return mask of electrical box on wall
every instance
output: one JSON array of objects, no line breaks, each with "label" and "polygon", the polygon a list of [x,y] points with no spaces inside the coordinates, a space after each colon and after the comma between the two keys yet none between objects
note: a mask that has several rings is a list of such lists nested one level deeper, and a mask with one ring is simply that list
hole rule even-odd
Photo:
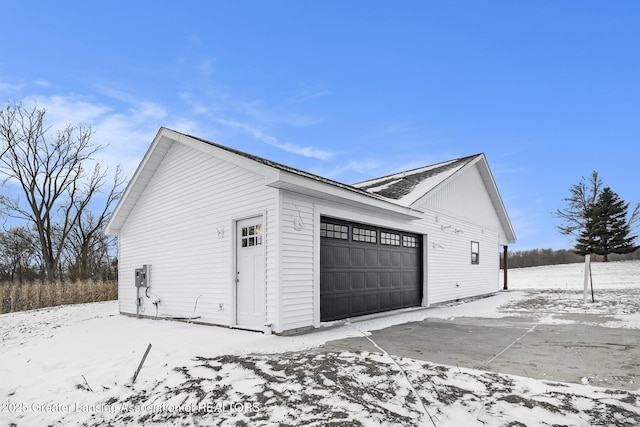
[{"label": "electrical box on wall", "polygon": [[150,286],[149,280],[150,266],[145,264],[142,268],[135,269],[135,287],[142,287],[146,288]]}]

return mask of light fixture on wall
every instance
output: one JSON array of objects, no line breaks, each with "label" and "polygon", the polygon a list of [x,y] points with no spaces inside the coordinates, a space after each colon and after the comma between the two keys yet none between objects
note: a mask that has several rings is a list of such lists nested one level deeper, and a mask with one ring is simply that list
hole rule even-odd
[{"label": "light fixture on wall", "polygon": [[217,235],[219,239],[223,239],[224,237],[224,228],[217,228],[216,231],[217,231]]},{"label": "light fixture on wall", "polygon": [[297,218],[294,218],[294,228],[296,231],[300,231],[304,229],[304,225],[305,225],[301,215],[301,212],[298,206],[292,201],[291,202],[291,203],[295,208],[297,212],[298,216]]}]

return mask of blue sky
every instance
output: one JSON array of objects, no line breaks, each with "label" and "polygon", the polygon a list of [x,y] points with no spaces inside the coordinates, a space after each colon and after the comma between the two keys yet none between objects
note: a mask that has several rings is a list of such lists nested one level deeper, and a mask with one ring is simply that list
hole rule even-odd
[{"label": "blue sky", "polygon": [[0,28],[0,100],[45,106],[52,124],[81,123],[94,126],[94,142],[110,144],[102,153],[102,161],[132,173],[161,125],[348,183],[481,152],[486,154],[520,242],[509,249],[570,248],[573,242],[558,233],[551,212],[562,206],[570,186],[595,169],[612,189],[633,205],[640,200],[637,171],[640,142],[640,2],[634,1],[246,1],[55,1],[0,1],[3,19]]}]

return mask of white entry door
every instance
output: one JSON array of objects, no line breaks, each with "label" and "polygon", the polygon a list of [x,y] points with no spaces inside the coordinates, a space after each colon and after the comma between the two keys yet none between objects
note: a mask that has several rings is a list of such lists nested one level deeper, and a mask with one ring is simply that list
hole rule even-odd
[{"label": "white entry door", "polygon": [[262,217],[256,217],[237,222],[236,263],[236,326],[244,328],[262,330],[264,321],[265,299],[265,276]]}]

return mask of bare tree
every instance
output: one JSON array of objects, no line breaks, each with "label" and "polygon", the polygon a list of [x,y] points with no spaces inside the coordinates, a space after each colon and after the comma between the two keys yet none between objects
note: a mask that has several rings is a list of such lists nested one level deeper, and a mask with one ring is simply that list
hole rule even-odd
[{"label": "bare tree", "polygon": [[563,222],[557,226],[561,234],[577,237],[585,227],[587,222],[588,213],[596,202],[602,190],[603,183],[599,176],[597,171],[593,171],[589,181],[585,182],[584,176],[579,183],[571,186],[569,190],[571,195],[563,200],[568,204],[564,209],[557,209],[553,214]]},{"label": "bare tree", "polygon": [[[56,277],[64,247],[71,232],[79,223],[81,218],[104,179],[106,172],[101,171],[99,165],[92,161],[94,154],[103,147],[91,143],[92,128],[80,125],[68,125],[51,139],[47,136],[51,130],[45,126],[45,110],[35,106],[29,109],[15,103],[0,111],[0,142],[2,146],[0,161],[0,174],[5,176],[4,184],[16,188],[20,196],[0,196],[0,208],[7,216],[23,219],[33,224],[37,235],[47,278],[52,280]],[[94,171],[88,174],[86,170],[87,166]]]},{"label": "bare tree", "polygon": [[[114,243],[114,238],[104,235],[104,229],[111,216],[111,207],[122,196],[124,180],[121,169],[118,167],[115,172],[112,183],[103,203],[103,209],[96,214],[86,208],[88,206],[78,206],[80,213],[78,224],[71,231],[68,237],[67,248],[68,268],[71,279],[78,279],[82,280],[104,276],[104,270],[110,270],[110,250]],[[94,185],[86,189],[87,193],[97,194],[103,185],[107,175],[99,167],[94,170],[95,178],[89,181]]]},{"label": "bare tree", "polygon": [[37,246],[35,236],[30,230],[24,227],[16,226],[4,231],[0,232],[0,262],[3,272],[3,279],[13,282],[22,283],[26,280],[32,280],[36,277],[36,273],[38,269],[37,262]]}]

